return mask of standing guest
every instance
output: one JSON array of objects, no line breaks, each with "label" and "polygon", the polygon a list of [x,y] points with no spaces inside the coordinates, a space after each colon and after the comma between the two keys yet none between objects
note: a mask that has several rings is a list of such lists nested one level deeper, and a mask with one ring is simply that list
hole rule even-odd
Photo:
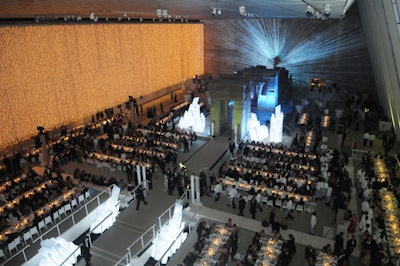
[{"label": "standing guest", "polygon": [[354,233],[351,238],[348,241],[347,239],[346,246],[346,253],[348,256],[351,255],[351,254],[354,250],[357,244],[357,243]]},{"label": "standing guest", "polygon": [[141,184],[138,188],[137,193],[137,205],[136,210],[139,210],[139,206],[141,201],[143,201],[145,205],[149,204],[145,201],[144,190],[145,190],[142,186]]},{"label": "standing guest", "polygon": [[275,221],[275,216],[276,210],[274,205],[271,209],[269,216],[269,224],[272,225]]},{"label": "standing guest", "polygon": [[337,256],[341,255],[343,251],[344,247],[344,245],[343,232],[338,233],[335,238],[334,249],[334,254]]},{"label": "standing guest", "polygon": [[363,135],[363,147],[366,147],[368,142],[370,138],[370,135],[368,131],[365,131]]},{"label": "standing guest", "polygon": [[231,206],[232,204],[232,208],[236,209],[235,197],[236,198],[238,194],[238,193],[236,189],[236,186],[232,186],[234,187],[229,191],[229,195],[228,200],[229,200],[227,206]]},{"label": "standing guest", "polygon": [[357,228],[357,214],[355,213],[353,213],[352,217],[350,219],[347,229],[347,236],[348,238],[350,234],[353,235],[354,235],[355,232]]},{"label": "standing guest", "polygon": [[376,137],[375,134],[371,133],[369,137],[369,147],[372,148],[373,147],[373,143]]},{"label": "standing guest", "polygon": [[312,214],[310,224],[310,234],[314,235],[315,233],[315,229],[317,222],[316,212],[314,211]]},{"label": "standing guest", "polygon": [[222,187],[220,183],[221,182],[217,182],[217,183],[214,188],[214,193],[213,197],[215,202],[218,201],[219,201],[221,192],[222,192]]},{"label": "standing guest", "polygon": [[244,199],[242,195],[240,195],[239,204],[239,216],[244,216],[243,212],[245,208],[246,204],[246,200]]},{"label": "standing guest", "polygon": [[235,144],[234,141],[230,140],[229,145],[229,150],[231,154],[232,157],[234,157]]},{"label": "standing guest", "polygon": [[196,230],[198,237],[198,241],[199,241],[203,234],[203,231],[207,230],[206,229],[206,221],[204,220],[200,222]]},{"label": "standing guest", "polygon": [[286,204],[286,209],[287,207],[286,214],[286,219],[290,218],[291,219],[293,220],[294,218],[291,214],[291,213],[293,210],[293,202],[291,197]]},{"label": "standing guest", "polygon": [[257,192],[256,199],[257,203],[257,207],[261,213],[262,211],[263,213],[263,209],[261,208],[262,196],[262,191],[259,189]]},{"label": "standing guest", "polygon": [[255,198],[251,198],[253,199],[250,202],[250,212],[252,216],[252,219],[255,219],[257,208],[257,202]]},{"label": "standing guest", "polygon": [[209,177],[210,181],[209,191],[211,194],[212,190],[212,185],[213,187],[215,180],[216,182],[216,178],[214,174],[213,174]]}]

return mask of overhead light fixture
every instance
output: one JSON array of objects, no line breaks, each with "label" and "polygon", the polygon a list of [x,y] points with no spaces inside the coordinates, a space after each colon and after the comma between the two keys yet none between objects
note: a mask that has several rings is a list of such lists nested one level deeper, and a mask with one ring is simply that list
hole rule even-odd
[{"label": "overhead light fixture", "polygon": [[216,8],[212,8],[212,14],[214,17],[217,13],[217,9]]},{"label": "overhead light fixture", "polygon": [[218,9],[217,12],[218,15],[221,15],[222,11],[221,9]]},{"label": "overhead light fixture", "polygon": [[128,16],[127,15],[126,11],[125,13],[124,11],[124,17]]},{"label": "overhead light fixture", "polygon": [[164,18],[167,18],[168,16],[168,11],[169,10],[166,9],[162,10],[162,14]]},{"label": "overhead light fixture", "polygon": [[89,18],[92,20],[95,20],[95,15],[93,11],[92,13],[91,13]]},{"label": "overhead light fixture", "polygon": [[162,10],[161,9],[157,9],[156,12],[156,13],[158,17],[162,17]]},{"label": "overhead light fixture", "polygon": [[313,16],[314,12],[314,8],[312,6],[308,5],[306,11],[306,15],[309,17]]},{"label": "overhead light fixture", "polygon": [[239,11],[240,15],[245,16],[246,16],[246,13],[245,6],[239,6]]}]

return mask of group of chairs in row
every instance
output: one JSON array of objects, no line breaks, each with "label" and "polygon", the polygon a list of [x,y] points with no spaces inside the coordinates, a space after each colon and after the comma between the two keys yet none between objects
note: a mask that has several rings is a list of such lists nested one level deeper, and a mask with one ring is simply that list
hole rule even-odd
[{"label": "group of chairs in row", "polygon": [[[23,247],[28,245],[29,239],[32,243],[38,237],[52,225],[56,225],[57,221],[59,221],[73,213],[74,210],[85,204],[85,202],[91,199],[90,191],[87,191],[83,194],[79,195],[78,199],[75,198],[70,202],[66,204],[61,207],[51,215],[47,216],[43,219],[36,225],[31,228],[21,235],[19,235],[11,242],[7,246],[10,257],[13,255],[13,250],[19,251],[19,246]],[[3,249],[0,249],[0,260],[6,258],[6,255]]]}]

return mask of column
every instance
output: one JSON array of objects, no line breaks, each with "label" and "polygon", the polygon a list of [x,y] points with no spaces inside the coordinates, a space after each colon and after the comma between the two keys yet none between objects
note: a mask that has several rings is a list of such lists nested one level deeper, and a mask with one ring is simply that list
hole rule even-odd
[{"label": "column", "polygon": [[148,189],[148,185],[146,175],[146,167],[144,164],[142,167],[142,178],[143,186],[146,190]]},{"label": "column", "polygon": [[196,198],[195,199],[196,203],[200,203],[200,180],[199,176],[196,176],[194,177],[195,181],[195,185],[196,195],[195,194]]},{"label": "column", "polygon": [[195,200],[195,177],[196,176],[192,175],[190,177],[190,187],[191,201],[192,203],[196,203]]},{"label": "column", "polygon": [[141,171],[139,170],[141,170],[139,165],[136,165],[136,169],[137,175],[138,184],[141,184],[142,180],[141,179]]}]

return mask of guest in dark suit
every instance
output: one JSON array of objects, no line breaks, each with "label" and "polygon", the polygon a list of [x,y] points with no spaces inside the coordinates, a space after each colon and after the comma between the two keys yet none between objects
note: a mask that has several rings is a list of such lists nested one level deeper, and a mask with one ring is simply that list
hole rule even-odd
[{"label": "guest in dark suit", "polygon": [[147,204],[146,200],[145,202],[144,191],[145,189],[140,185],[137,191],[137,206],[136,210],[139,210],[139,206],[141,201],[143,201],[146,206]]},{"label": "guest in dark suit", "polygon": [[348,241],[347,239],[346,246],[346,253],[347,255],[351,255],[355,248],[357,244],[357,242],[354,235],[352,235],[352,236]]}]

